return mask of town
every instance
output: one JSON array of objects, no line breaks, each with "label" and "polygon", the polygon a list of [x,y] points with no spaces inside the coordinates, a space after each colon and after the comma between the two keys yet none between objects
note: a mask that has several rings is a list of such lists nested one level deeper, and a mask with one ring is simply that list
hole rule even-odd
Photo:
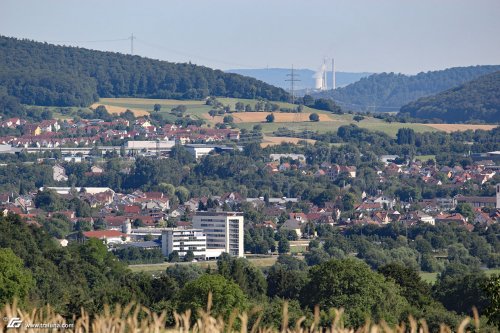
[{"label": "town", "polygon": [[[292,251],[296,241],[301,252],[306,252],[310,241],[318,237],[317,230],[326,227],[336,228],[341,232],[354,226],[400,224],[407,228],[422,223],[433,225],[454,224],[471,231],[476,227],[487,227],[500,221],[500,185],[496,185],[496,196],[473,196],[460,194],[460,190],[465,186],[478,188],[492,183],[500,168],[500,151],[471,155],[471,164],[460,166],[437,165],[434,160],[408,160],[396,155],[379,155],[379,166],[373,169],[376,183],[382,184],[410,178],[419,181],[422,185],[459,193],[430,198],[388,194],[380,190],[357,193],[350,191],[350,183],[359,178],[356,165],[341,165],[326,161],[319,163],[308,163],[305,155],[287,146],[286,153],[268,153],[260,171],[272,177],[280,175],[298,175],[310,182],[325,182],[341,185],[341,191],[338,196],[314,202],[301,197],[287,197],[290,193],[289,183],[285,195],[275,198],[262,191],[255,198],[235,190],[217,195],[194,196],[185,189],[179,192],[172,185],[167,184],[168,191],[142,191],[133,187],[121,193],[109,187],[81,186],[82,181],[68,176],[67,169],[75,170],[76,165],[88,184],[101,183],[108,173],[107,166],[112,162],[124,176],[128,176],[137,158],[156,160],[167,158],[176,150],[183,150],[192,157],[191,163],[201,163],[204,157],[243,151],[243,147],[237,145],[240,131],[202,127],[167,125],[157,128],[145,117],[139,118],[131,123],[122,117],[115,117],[110,123],[99,119],[61,122],[55,119],[34,123],[18,118],[12,118],[1,122],[0,127],[25,132],[21,137],[9,136],[2,137],[2,156],[25,154],[32,155],[30,163],[50,168],[52,179],[35,191],[4,192],[0,195],[2,215],[17,214],[27,223],[41,227],[61,223],[66,226],[52,233],[64,247],[70,242],[94,238],[103,239],[112,252],[127,248],[139,248],[137,258],[128,258],[129,262],[140,263],[146,251],[155,251],[154,262],[215,259],[225,252],[241,257],[251,254],[269,255],[290,252],[290,246],[278,246],[272,242],[264,246],[256,246],[251,236],[258,229],[269,230],[278,243],[283,232],[292,244]],[[218,230],[213,223],[202,223],[204,216],[213,216],[210,220],[221,223]],[[255,210],[259,212],[259,218],[253,218]],[[119,141],[122,145],[108,145]]]}]

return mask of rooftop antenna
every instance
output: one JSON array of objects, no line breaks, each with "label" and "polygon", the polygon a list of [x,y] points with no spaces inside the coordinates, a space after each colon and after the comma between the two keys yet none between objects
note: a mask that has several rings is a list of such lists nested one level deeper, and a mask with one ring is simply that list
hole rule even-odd
[{"label": "rooftop antenna", "polygon": [[336,88],[336,78],[335,65],[335,61],[333,57],[332,59],[332,90],[335,90]]},{"label": "rooftop antenna", "polygon": [[297,79],[298,75],[294,73],[294,67],[292,63],[291,72],[290,74],[287,74],[288,79],[287,79],[284,81],[290,82],[291,86],[292,104],[296,103],[295,102],[295,82],[299,82],[301,80]]},{"label": "rooftop antenna", "polygon": [[131,42],[131,55],[135,54],[134,53],[134,39],[136,39],[136,37],[134,37],[133,32],[129,38]]}]

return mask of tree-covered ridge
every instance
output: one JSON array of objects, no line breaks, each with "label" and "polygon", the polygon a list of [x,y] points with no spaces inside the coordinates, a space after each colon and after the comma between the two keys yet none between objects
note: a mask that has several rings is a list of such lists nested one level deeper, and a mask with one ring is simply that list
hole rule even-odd
[{"label": "tree-covered ridge", "polygon": [[398,111],[400,107],[410,102],[420,98],[442,92],[475,79],[481,76],[500,70],[500,65],[457,67],[439,71],[432,71],[410,76],[401,74],[389,73],[374,74],[357,82],[342,88],[314,94],[314,97],[318,97],[333,98],[341,107],[357,111],[362,111],[391,112]]},{"label": "tree-covered ridge", "polygon": [[288,95],[284,90],[255,79],[187,63],[173,63],[111,52],[104,52],[74,47],[61,46],[0,36],[0,94],[7,94],[19,98],[21,103],[28,104],[66,106],[87,106],[101,97],[136,97],[190,99],[204,98],[210,95],[240,98],[262,98],[270,100],[287,100]]},{"label": "tree-covered ridge", "polygon": [[423,98],[402,107],[400,112],[416,118],[433,119],[437,119],[446,122],[457,122],[480,121],[495,123],[500,122],[500,70],[491,74],[483,76],[477,79],[433,96]]}]

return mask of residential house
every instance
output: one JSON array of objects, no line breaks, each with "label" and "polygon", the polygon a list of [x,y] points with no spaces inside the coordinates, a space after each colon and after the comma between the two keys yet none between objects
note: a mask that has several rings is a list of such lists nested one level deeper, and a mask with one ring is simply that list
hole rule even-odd
[{"label": "residential house", "polygon": [[453,223],[464,224],[467,222],[467,218],[466,218],[462,215],[459,213],[448,213],[450,214],[445,213],[441,213],[436,216],[435,217],[435,222],[438,223]]},{"label": "residential house", "polygon": [[427,223],[433,225],[435,225],[435,220],[432,216],[427,214],[422,211],[417,211],[414,215],[415,218],[420,222]]},{"label": "residential house", "polygon": [[101,167],[96,165],[92,165],[94,166],[91,166],[91,172],[94,174],[102,174],[104,171],[105,170]]},{"label": "residential house", "polygon": [[53,180],[58,181],[67,181],[68,179],[68,178],[65,172],[65,168],[58,164],[57,164],[52,167],[53,173]]},{"label": "residential house", "polygon": [[30,135],[37,136],[41,134],[42,132],[41,127],[36,124],[25,124],[23,128],[24,135]]},{"label": "residential house", "polygon": [[301,228],[302,224],[299,220],[295,219],[292,218],[285,221],[281,227],[280,230],[290,230],[295,231],[299,239],[302,238],[302,233]]}]

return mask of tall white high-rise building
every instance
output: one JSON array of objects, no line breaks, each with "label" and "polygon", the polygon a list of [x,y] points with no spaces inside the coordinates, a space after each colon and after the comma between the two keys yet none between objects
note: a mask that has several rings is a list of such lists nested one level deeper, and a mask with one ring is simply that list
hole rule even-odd
[{"label": "tall white high-rise building", "polygon": [[226,252],[233,256],[244,257],[244,220],[243,213],[239,212],[197,212],[193,219],[193,228],[200,229],[205,233],[207,245],[206,258],[217,258],[221,253]]}]

